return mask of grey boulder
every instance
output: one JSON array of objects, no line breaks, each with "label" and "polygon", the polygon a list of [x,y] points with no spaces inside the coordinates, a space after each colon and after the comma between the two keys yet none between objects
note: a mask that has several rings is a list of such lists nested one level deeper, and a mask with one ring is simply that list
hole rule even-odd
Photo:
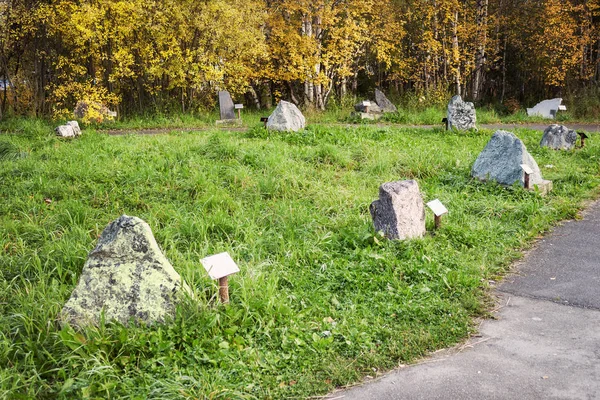
[{"label": "grey boulder", "polygon": [[266,126],[268,130],[285,131],[299,131],[305,127],[305,118],[297,107],[292,103],[281,100],[273,113],[268,118]]},{"label": "grey boulder", "polygon": [[382,184],[379,189],[379,200],[374,201],[370,206],[370,211],[376,232],[382,231],[387,238],[392,239],[406,239],[422,237],[426,233],[425,224],[425,212],[423,200],[417,182],[413,180],[407,180],[403,181],[395,181]]},{"label": "grey boulder", "polygon": [[543,185],[547,182],[542,179],[540,170],[536,162],[528,152],[523,142],[510,132],[500,130],[495,132],[490,140],[477,158],[472,168],[471,175],[481,180],[493,180],[503,185],[512,185],[518,181],[523,187],[524,181],[524,176],[521,164],[526,164],[534,171],[530,176],[530,185]]},{"label": "grey boulder", "polygon": [[383,92],[376,88],[375,93],[375,97],[377,105],[381,108],[384,113],[389,112],[389,113],[393,113],[397,112],[397,109],[395,105],[387,98]]},{"label": "grey boulder", "polygon": [[450,101],[447,108],[448,129],[452,129],[455,128],[459,130],[467,130],[476,128],[476,111],[472,102],[464,102],[460,95],[455,95]]},{"label": "grey boulder", "polygon": [[55,129],[56,135],[62,137],[68,138],[72,138],[76,136],[73,126],[67,124],[65,125],[61,125],[56,128]]},{"label": "grey boulder", "polygon": [[73,128],[73,133],[74,131],[75,136],[79,136],[82,134],[81,130],[77,121],[68,121],[67,124]]},{"label": "grey boulder", "polygon": [[102,317],[108,322],[114,320],[125,325],[130,321],[149,323],[163,322],[166,317],[174,315],[178,294],[184,285],[181,278],[160,250],[147,223],[136,217],[123,215],[106,227],[100,237],[97,245],[89,254],[76,287],[61,311],[60,320],[75,326],[98,325]]},{"label": "grey boulder", "polygon": [[557,150],[569,150],[575,147],[577,139],[576,131],[568,129],[566,126],[554,124],[546,128],[543,134],[540,144],[541,147],[548,147]]}]

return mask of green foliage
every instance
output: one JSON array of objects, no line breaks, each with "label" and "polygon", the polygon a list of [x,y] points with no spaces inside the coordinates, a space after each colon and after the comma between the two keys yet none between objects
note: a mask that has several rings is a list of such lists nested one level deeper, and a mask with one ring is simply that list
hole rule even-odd
[{"label": "green foliage", "polygon": [[[517,132],[540,165],[545,178],[553,180],[555,189],[545,198],[517,187],[506,188],[473,180],[469,176],[471,166],[492,132],[462,133],[374,126],[332,127],[313,125],[299,133],[269,132],[257,125],[244,134],[215,130],[164,135],[110,136],[87,129],[79,140],[64,141],[49,134],[25,136],[15,129],[2,140],[29,151],[30,157],[0,161],[0,360],[0,398],[306,398],[358,380],[365,375],[411,361],[434,350],[456,343],[473,331],[472,318],[485,314],[487,281],[502,275],[523,247],[562,218],[575,218],[582,201],[595,195],[600,181],[600,146],[592,136],[584,150],[561,152],[538,148],[539,132],[521,130]],[[150,224],[161,248],[195,293],[179,306],[173,322],[149,327],[126,327],[109,323],[79,331],[57,326],[55,318],[77,282],[83,263],[105,225],[124,213],[142,218]],[[373,231],[368,205],[376,198],[380,183],[399,179],[417,179],[426,201],[439,197],[450,210],[440,230],[417,241],[387,241]],[[204,256],[228,250],[242,270],[230,278],[231,302],[227,307],[217,304],[218,286],[206,277],[199,262]],[[427,216],[427,226],[431,230],[434,218]]]}]

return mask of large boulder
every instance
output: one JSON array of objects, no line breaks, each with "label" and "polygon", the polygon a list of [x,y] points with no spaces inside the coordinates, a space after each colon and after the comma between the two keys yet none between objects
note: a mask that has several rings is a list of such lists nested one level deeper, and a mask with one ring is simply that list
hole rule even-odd
[{"label": "large boulder", "polygon": [[149,324],[161,321],[174,314],[178,293],[184,285],[181,278],[160,250],[147,223],[136,217],[123,215],[106,227],[100,236],[97,246],[89,254],[84,266],[77,286],[61,312],[61,320],[76,326],[97,325],[102,317],[107,321],[115,320],[125,325],[132,320]]},{"label": "large boulder", "polygon": [[512,185],[517,182],[522,185],[524,184],[524,175],[521,164],[525,164],[529,166],[533,172],[530,176],[529,181],[532,188],[535,184],[541,187],[546,185],[547,181],[543,181],[540,170],[536,162],[528,152],[523,142],[510,132],[500,130],[495,132],[490,140],[477,158],[472,168],[471,175],[481,180],[494,180],[503,185]]},{"label": "large boulder", "polygon": [[382,231],[388,239],[406,239],[422,237],[426,233],[425,224],[425,210],[423,200],[417,182],[413,180],[404,180],[385,183],[379,187],[379,200],[374,201],[370,206],[370,211],[376,231]]},{"label": "large boulder", "polygon": [[393,113],[397,112],[397,108],[396,107],[392,102],[388,100],[384,93],[378,89],[376,89],[375,92],[375,97],[377,105],[381,108],[384,113],[386,112]]},{"label": "large boulder", "polygon": [[101,123],[105,121],[110,121],[117,117],[117,113],[115,111],[111,111],[108,107],[98,102],[92,101],[86,101],[82,100],[78,101],[75,107],[74,112],[75,117],[85,122],[94,122]]},{"label": "large boulder", "polygon": [[476,112],[473,103],[463,101],[460,95],[455,95],[450,101],[447,108],[447,119],[448,129],[455,128],[459,130],[467,130],[476,128]]},{"label": "large boulder", "polygon": [[539,116],[544,118],[553,119],[555,118],[558,110],[561,109],[562,98],[556,98],[552,99],[545,100],[537,104],[532,108],[527,108],[527,112],[528,116]]},{"label": "large boulder", "polygon": [[292,103],[281,100],[273,113],[268,118],[266,126],[268,130],[285,131],[299,131],[305,127],[305,118],[297,107]]},{"label": "large boulder", "polygon": [[568,129],[567,127],[562,125],[552,124],[544,131],[540,144],[541,147],[548,147],[557,150],[569,150],[575,147],[577,139],[577,133],[573,130]]}]

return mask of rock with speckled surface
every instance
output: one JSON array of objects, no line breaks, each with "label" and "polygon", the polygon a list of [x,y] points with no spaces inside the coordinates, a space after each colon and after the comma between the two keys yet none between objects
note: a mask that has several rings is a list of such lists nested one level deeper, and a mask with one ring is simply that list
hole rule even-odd
[{"label": "rock with speckled surface", "polygon": [[283,131],[298,131],[305,128],[306,121],[300,110],[292,103],[281,100],[273,113],[268,118],[266,126],[268,130]]},{"label": "rock with speckled surface", "polygon": [[84,266],[76,288],[61,311],[60,320],[75,326],[97,325],[103,312],[105,321],[115,320],[125,325],[132,321],[150,324],[163,321],[167,317],[174,315],[178,294],[184,285],[181,278],[160,250],[148,224],[137,217],[123,215],[106,227],[100,237],[97,245],[89,254]]},{"label": "rock with speckled surface", "polygon": [[530,176],[530,183],[532,186],[537,185],[543,185],[546,181],[543,180],[540,170],[536,162],[527,150],[523,142],[512,133],[500,130],[496,131],[482,152],[481,152],[473,165],[471,175],[481,180],[494,180],[503,185],[511,185],[518,181],[522,186],[524,181],[524,175],[520,164],[526,164],[534,171]]},{"label": "rock with speckled surface", "polygon": [[372,216],[375,229],[384,233],[385,236],[390,239],[406,239],[422,237],[426,233],[425,222],[425,212],[423,200],[419,188],[418,183],[414,180],[388,182],[381,185],[379,189],[379,200],[374,201],[370,206],[370,212]]},{"label": "rock with speckled surface", "polygon": [[577,140],[577,133],[563,125],[551,124],[544,132],[540,144],[541,147],[548,147],[557,150],[569,150],[574,148]]},{"label": "rock with speckled surface", "polygon": [[463,101],[460,95],[455,95],[450,101],[447,108],[447,113],[448,129],[456,129],[460,131],[472,129],[476,129],[476,111],[473,103]]}]

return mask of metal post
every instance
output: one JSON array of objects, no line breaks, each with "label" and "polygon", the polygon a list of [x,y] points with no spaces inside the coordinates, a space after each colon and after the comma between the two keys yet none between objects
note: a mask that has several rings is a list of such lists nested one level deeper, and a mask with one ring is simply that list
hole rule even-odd
[{"label": "metal post", "polygon": [[524,188],[528,190],[530,189],[530,175],[525,172],[524,173]]}]

